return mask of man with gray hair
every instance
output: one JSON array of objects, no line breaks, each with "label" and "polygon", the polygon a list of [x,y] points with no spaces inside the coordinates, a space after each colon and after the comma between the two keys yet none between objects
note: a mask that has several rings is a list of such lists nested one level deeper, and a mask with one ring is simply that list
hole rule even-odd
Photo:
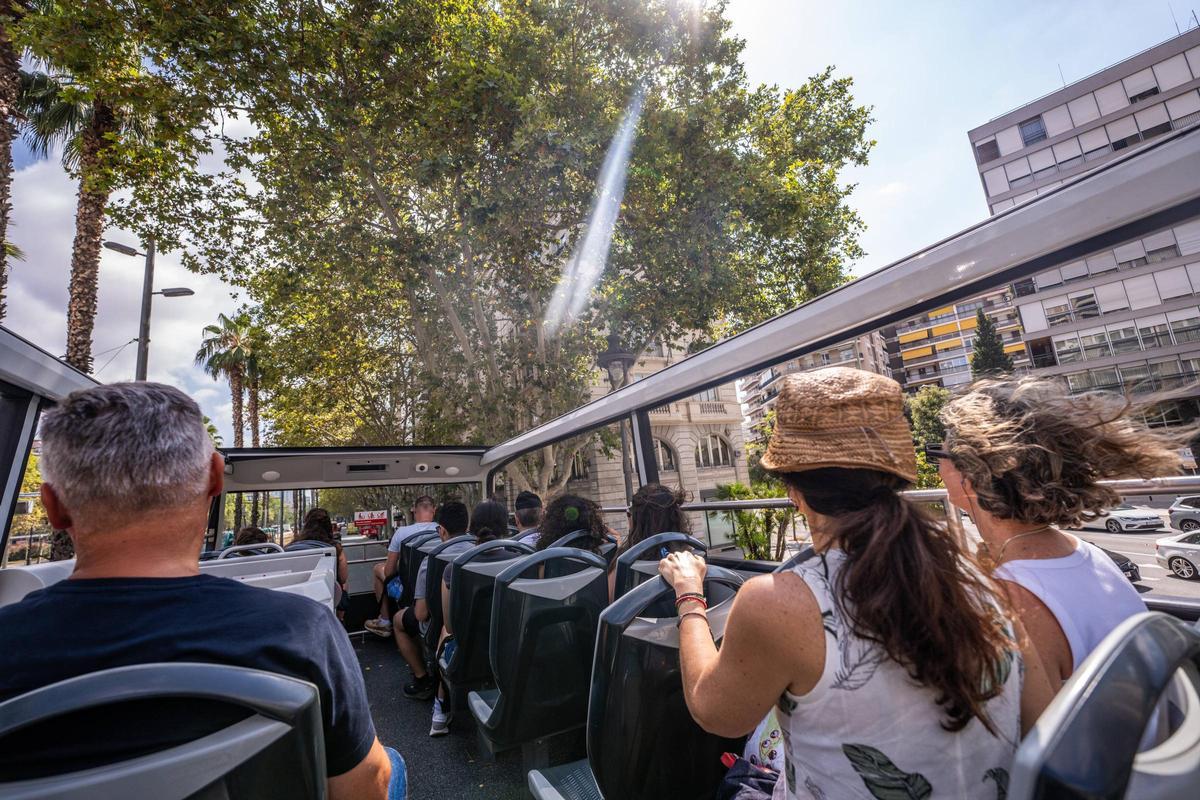
[{"label": "man with gray hair", "polygon": [[[293,676],[316,684],[320,695],[329,796],[336,799],[404,797],[404,760],[377,740],[359,667],[346,636],[330,610],[307,598],[253,587],[199,572],[198,560],[212,500],[223,492],[224,462],[211,446],[198,405],[178,389],[155,383],[108,384],[73,393],[42,416],[42,500],[51,525],[69,532],[76,546],[75,569],[70,578],[28,595],[19,603],[0,609],[0,628],[10,634],[12,646],[0,649],[0,701],[78,675],[131,664],[188,661],[230,664]],[[147,708],[123,728],[118,742],[105,730],[74,732],[71,742],[87,742],[89,749],[61,743],[59,752],[38,752],[37,760],[67,766],[88,760],[97,745],[110,757],[123,757],[183,742],[190,722]]]}]

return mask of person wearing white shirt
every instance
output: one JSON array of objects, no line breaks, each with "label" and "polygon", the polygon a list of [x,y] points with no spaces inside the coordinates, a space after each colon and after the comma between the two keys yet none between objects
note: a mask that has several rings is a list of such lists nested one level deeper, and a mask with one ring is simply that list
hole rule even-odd
[{"label": "person wearing white shirt", "polygon": [[436,504],[433,498],[427,495],[422,495],[416,499],[411,510],[414,521],[412,525],[397,528],[389,542],[386,561],[374,565],[374,592],[379,605],[378,618],[366,621],[363,626],[368,630],[383,638],[392,637],[392,617],[395,611],[389,607],[388,583],[399,580],[398,569],[402,543],[411,537],[423,532],[436,532],[438,528],[434,520]]}]

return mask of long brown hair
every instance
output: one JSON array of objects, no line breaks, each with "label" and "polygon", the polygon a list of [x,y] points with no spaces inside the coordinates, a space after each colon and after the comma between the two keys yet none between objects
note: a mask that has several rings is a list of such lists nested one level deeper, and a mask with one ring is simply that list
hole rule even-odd
[{"label": "long brown hair", "polygon": [[908,484],[896,475],[869,469],[824,468],[801,472],[779,474],[786,484],[800,493],[809,509],[827,518],[830,526],[825,532],[847,556],[836,585],[836,601],[856,636],[877,643],[892,660],[904,666],[915,681],[933,689],[945,717],[941,725],[948,731],[960,731],[975,717],[993,734],[997,733],[984,706],[1003,690],[1002,669],[1016,647],[1005,628],[1001,610],[1001,592],[973,564],[950,533],[921,508],[897,493]]},{"label": "long brown hair", "polygon": [[[686,500],[686,496],[682,490],[674,490],[657,483],[650,483],[641,487],[631,498],[630,529],[621,546],[622,554],[638,543],[652,536],[667,532],[691,533],[691,524],[687,514],[680,507]],[[686,548],[680,544],[667,548],[673,550]],[[660,557],[656,552],[654,556],[656,561]]]}]

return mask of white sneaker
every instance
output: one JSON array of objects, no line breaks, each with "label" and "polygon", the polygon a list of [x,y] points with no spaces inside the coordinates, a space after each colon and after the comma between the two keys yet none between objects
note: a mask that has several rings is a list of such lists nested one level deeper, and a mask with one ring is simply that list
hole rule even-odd
[{"label": "white sneaker", "polygon": [[430,737],[437,737],[445,735],[449,733],[449,726],[452,719],[452,714],[444,712],[441,699],[435,697],[433,705],[432,722],[430,732]]},{"label": "white sneaker", "polygon": [[390,620],[380,619],[375,619],[367,620],[364,624],[365,629],[383,638],[387,638],[392,636],[392,624]]}]

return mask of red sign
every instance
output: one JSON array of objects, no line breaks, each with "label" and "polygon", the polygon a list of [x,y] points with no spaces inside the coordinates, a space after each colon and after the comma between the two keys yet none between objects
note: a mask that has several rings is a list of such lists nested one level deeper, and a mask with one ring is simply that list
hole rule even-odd
[{"label": "red sign", "polygon": [[387,521],[387,510],[354,512],[354,522],[359,534],[371,539],[377,539],[383,534]]}]

